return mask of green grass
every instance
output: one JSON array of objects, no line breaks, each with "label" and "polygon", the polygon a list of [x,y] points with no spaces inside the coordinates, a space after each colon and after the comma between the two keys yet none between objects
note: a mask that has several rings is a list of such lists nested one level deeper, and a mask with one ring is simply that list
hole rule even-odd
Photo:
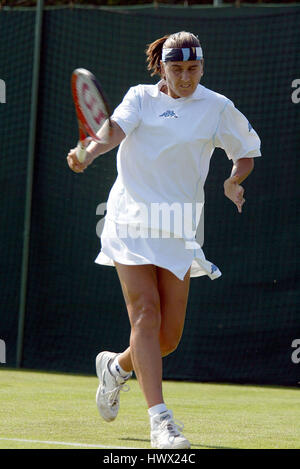
[{"label": "green grass", "polygon": [[[95,394],[98,382],[97,377],[71,375],[55,373],[10,370],[2,368],[0,372],[0,419],[1,425],[0,448],[54,448],[68,449],[72,446],[46,443],[12,441],[8,439],[17,439],[77,443],[107,447],[150,448],[149,433],[149,424],[146,406],[136,379],[130,381],[130,392],[121,394],[121,405],[118,417],[114,422],[105,423],[98,414],[95,402]],[[282,387],[178,382],[164,381],[164,393],[167,406],[173,410],[175,418],[185,423],[184,435],[192,442],[192,449],[244,448],[251,449],[300,449],[300,396],[299,389],[287,388]]]}]

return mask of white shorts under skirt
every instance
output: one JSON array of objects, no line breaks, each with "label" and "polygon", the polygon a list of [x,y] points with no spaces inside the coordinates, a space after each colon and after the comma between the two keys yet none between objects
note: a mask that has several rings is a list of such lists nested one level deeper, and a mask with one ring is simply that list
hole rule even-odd
[{"label": "white shorts under skirt", "polygon": [[164,238],[160,237],[156,238],[150,237],[145,238],[139,237],[135,238],[128,236],[124,238],[111,233],[119,233],[117,224],[106,217],[101,238],[102,249],[95,260],[95,263],[109,266],[114,266],[114,261],[127,265],[135,265],[152,264],[169,270],[181,280],[183,280],[185,275],[191,266],[190,276],[195,277],[208,275],[212,281],[222,275],[217,266],[205,259],[205,255],[199,245],[197,249],[187,249],[185,240],[181,238]]}]

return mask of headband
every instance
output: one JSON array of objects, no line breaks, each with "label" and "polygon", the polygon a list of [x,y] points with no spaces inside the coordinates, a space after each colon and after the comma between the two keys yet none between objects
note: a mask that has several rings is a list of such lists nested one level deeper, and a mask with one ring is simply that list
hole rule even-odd
[{"label": "headband", "polygon": [[202,49],[199,45],[199,47],[179,48],[163,48],[162,51],[162,60],[163,62],[172,61],[186,61],[201,60],[203,57]]}]

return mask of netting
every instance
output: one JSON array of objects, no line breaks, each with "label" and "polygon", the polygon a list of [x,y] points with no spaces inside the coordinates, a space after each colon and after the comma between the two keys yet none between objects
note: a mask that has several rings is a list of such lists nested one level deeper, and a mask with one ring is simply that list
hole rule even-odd
[{"label": "netting", "polygon": [[[76,145],[78,131],[70,91],[70,75],[74,68],[83,67],[92,71],[100,80],[113,108],[118,104],[129,87],[139,83],[155,83],[146,70],[144,50],[147,44],[164,34],[180,30],[190,30],[199,35],[205,58],[205,73],[202,84],[229,97],[246,116],[261,137],[263,157],[257,161],[254,172],[244,184],[247,202],[241,217],[223,194],[223,181],[230,174],[231,164],[221,150],[215,152],[206,184],[205,233],[204,253],[223,271],[223,276],[213,282],[207,278],[192,279],[184,335],[178,350],[164,360],[164,378],[212,381],[296,384],[299,380],[299,368],[291,359],[293,339],[300,337],[299,257],[299,175],[298,170],[300,105],[292,101],[292,81],[299,77],[300,9],[296,7],[269,9],[227,10],[222,11],[177,8],[120,10],[98,9],[54,9],[44,11],[37,136],[34,177],[30,255],[23,360],[23,367],[76,372],[94,373],[94,356],[101,350],[120,351],[129,344],[129,327],[126,310],[115,269],[93,264],[101,245],[95,229],[100,217],[96,212],[98,205],[106,201],[116,175],[115,150],[97,160],[82,176],[68,170],[65,159],[68,149]],[[3,199],[1,241],[1,271],[2,299],[0,337],[6,341],[8,365],[15,362],[16,327],[21,260],[26,161],[33,48],[34,12],[4,12],[0,13],[0,38],[14,36],[0,52],[1,64],[0,77],[7,82],[7,104],[0,105],[1,119],[0,133],[2,145],[0,164]]]},{"label": "netting", "polygon": [[34,33],[35,15],[34,11],[24,13],[14,12],[0,12],[0,78],[5,84],[5,102],[0,104],[0,140],[1,144],[0,157],[0,193],[1,207],[0,216],[1,220],[0,239],[0,274],[1,296],[0,327],[0,338],[6,341],[7,362],[15,363],[21,266],[24,220],[24,203],[26,179],[28,137],[29,133],[30,107],[32,76]]}]

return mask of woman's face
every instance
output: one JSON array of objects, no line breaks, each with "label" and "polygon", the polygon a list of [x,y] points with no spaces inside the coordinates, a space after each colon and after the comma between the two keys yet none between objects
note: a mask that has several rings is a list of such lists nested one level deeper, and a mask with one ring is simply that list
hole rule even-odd
[{"label": "woman's face", "polygon": [[203,74],[203,60],[192,61],[164,62],[166,63],[161,62],[161,75],[165,76],[165,80],[167,84],[168,90],[168,95],[176,99],[176,98],[187,97],[193,93],[196,89]]}]

